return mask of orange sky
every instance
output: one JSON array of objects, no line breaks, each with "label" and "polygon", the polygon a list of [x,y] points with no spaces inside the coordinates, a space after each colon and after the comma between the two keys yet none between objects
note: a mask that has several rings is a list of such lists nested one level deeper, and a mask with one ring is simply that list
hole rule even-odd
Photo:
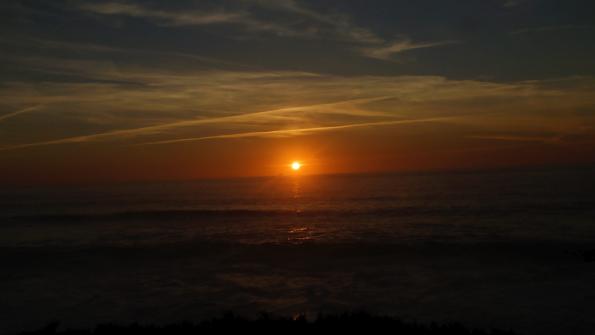
[{"label": "orange sky", "polygon": [[460,135],[468,132],[472,134],[473,130],[456,129],[462,126],[437,123],[427,123],[414,126],[395,125],[369,129],[354,129],[279,138],[265,138],[255,137],[161,145],[141,146],[84,143],[24,149],[4,152],[3,156],[7,159],[0,169],[5,182],[29,184],[44,183],[80,183],[237,177],[296,174],[288,166],[296,159],[305,165],[297,174],[312,174],[431,170],[450,169],[487,169],[505,167],[567,165],[592,163],[595,152],[591,144],[578,145],[561,142],[546,143],[535,140],[506,140],[486,138],[472,138]]},{"label": "orange sky", "polygon": [[[371,7],[365,12],[346,3],[340,8],[303,1],[221,3],[226,15],[197,1],[183,10],[165,1],[147,3],[130,0],[126,5],[116,2],[52,2],[40,7],[34,3],[0,4],[13,13],[6,23],[6,33],[0,44],[6,52],[0,78],[0,184],[66,183],[240,177],[288,174],[291,160],[305,162],[300,174],[315,174],[568,165],[592,165],[595,157],[595,59],[592,34],[587,34],[578,16],[567,15],[565,25],[544,25],[560,15],[527,3],[469,2],[479,19],[472,31],[460,30],[458,5],[435,2],[444,14],[440,19],[420,15],[416,4],[379,0],[383,9],[402,20],[388,19]],[[408,21],[410,11],[418,16],[414,22]]]}]

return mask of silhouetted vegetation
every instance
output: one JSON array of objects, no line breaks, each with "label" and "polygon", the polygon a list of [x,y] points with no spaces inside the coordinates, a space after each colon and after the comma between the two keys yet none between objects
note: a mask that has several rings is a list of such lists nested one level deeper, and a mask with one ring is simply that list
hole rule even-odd
[{"label": "silhouetted vegetation", "polygon": [[187,322],[162,326],[133,324],[125,326],[112,324],[99,325],[93,330],[77,330],[71,329],[59,330],[59,323],[53,323],[37,331],[20,333],[24,335],[51,334],[77,335],[98,334],[96,335],[113,334],[141,334],[145,335],[162,334],[181,335],[213,333],[252,334],[275,333],[279,334],[342,333],[346,334],[354,332],[358,334],[367,333],[381,334],[426,335],[512,335],[517,333],[501,330],[487,330],[470,329],[458,323],[439,324],[435,323],[429,324],[402,321],[393,317],[375,316],[364,313],[351,313],[338,315],[321,315],[313,321],[308,321],[304,315],[292,318],[284,318],[274,317],[263,313],[259,319],[251,320],[236,316],[232,314],[227,314],[222,317],[196,323]]},{"label": "silhouetted vegetation", "polygon": [[581,255],[585,262],[595,262],[595,249],[591,249],[593,250],[585,250],[581,252]]}]

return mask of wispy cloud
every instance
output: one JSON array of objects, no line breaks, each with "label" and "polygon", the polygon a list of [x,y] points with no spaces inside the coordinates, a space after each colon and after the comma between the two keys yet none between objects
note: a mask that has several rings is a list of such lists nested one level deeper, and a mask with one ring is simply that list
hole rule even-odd
[{"label": "wispy cloud", "polygon": [[80,5],[81,9],[99,14],[110,15],[121,15],[151,19],[157,20],[161,23],[171,25],[202,25],[244,22],[246,14],[221,11],[217,12],[187,11],[170,11],[151,9],[137,4],[129,3],[105,2],[103,3],[84,3]]},{"label": "wispy cloud", "polygon": [[0,115],[0,122],[4,121],[11,118],[27,113],[38,110],[43,106],[39,105],[38,106],[26,107],[28,108],[21,109],[17,111],[9,113],[2,115]]},{"label": "wispy cloud", "polygon": [[[150,8],[140,3],[122,3],[116,2],[94,3],[83,3],[79,8],[85,11],[103,15],[113,15],[126,16],[146,19],[160,25],[177,26],[233,25],[243,28],[238,33],[240,37],[247,32],[268,32],[279,36],[337,40],[355,45],[351,48],[364,57],[386,60],[390,60],[393,55],[403,52],[418,49],[442,46],[459,42],[455,41],[415,42],[406,38],[392,41],[380,36],[369,29],[355,24],[349,15],[335,12],[323,13],[313,10],[294,0],[243,0],[230,8],[208,9],[192,9],[181,11]],[[279,12],[280,19],[263,19],[256,13],[258,8]]]},{"label": "wispy cloud", "polygon": [[[359,43],[368,44],[384,43],[383,39],[368,29],[358,26],[352,22],[351,18],[344,14],[337,13],[327,14],[323,14],[307,8],[294,0],[259,0],[254,2],[268,7],[286,11],[325,25],[332,27],[331,32],[339,38]],[[317,32],[325,31],[324,27],[318,27]]]},{"label": "wispy cloud", "polygon": [[309,34],[309,32],[291,28],[291,27],[285,24],[261,20],[252,15],[249,11],[239,8],[229,10],[221,8],[216,10],[210,9],[211,10],[188,9],[183,11],[175,10],[154,9],[141,4],[129,3],[108,2],[104,3],[82,4],[79,8],[84,11],[107,16],[125,16],[145,19],[162,26],[175,26],[179,27],[188,26],[231,25],[241,27],[243,32],[270,32],[278,35],[291,36],[301,36]]},{"label": "wispy cloud", "polygon": [[[266,1],[256,1],[244,0],[236,3],[229,8],[221,7],[217,9],[190,9],[182,11],[170,9],[160,9],[152,8],[140,3],[125,3],[115,2],[93,3],[84,3],[79,6],[80,10],[102,15],[115,16],[124,16],[147,19],[160,25],[171,26],[235,25],[241,27],[243,31],[262,32],[268,32],[283,36],[316,38],[329,37],[361,43],[379,43],[383,40],[367,29],[356,26],[352,23],[348,16],[336,13],[327,15],[319,13],[305,7],[297,2],[290,0]],[[254,9],[260,7],[288,15],[294,19],[285,18],[264,20],[254,13]]]},{"label": "wispy cloud", "polygon": [[475,135],[469,136],[469,138],[485,140],[512,142],[534,142],[546,144],[564,144],[573,141],[592,140],[592,136],[591,136],[593,128],[585,125],[574,125],[569,127],[568,126],[559,128],[554,132],[549,132],[542,134],[534,135],[536,134],[495,134]]},{"label": "wispy cloud", "polygon": [[363,48],[359,49],[362,54],[368,57],[377,59],[386,60],[392,60],[394,55],[400,53],[411,50],[436,47],[448,45],[458,43],[457,41],[447,41],[433,42],[419,43],[413,42],[409,40],[400,40],[385,45],[370,47]]},{"label": "wispy cloud", "polygon": [[518,0],[504,0],[503,2],[503,6],[507,8],[510,8],[518,6],[520,3],[520,1]]},{"label": "wispy cloud", "polygon": [[[587,108],[593,99],[588,78],[581,78],[578,87],[574,79],[563,83],[532,81],[509,83],[500,83],[471,80],[451,80],[438,76],[341,76],[317,73],[288,71],[256,71],[200,70],[189,68],[183,71],[140,66],[119,68],[109,63],[86,60],[63,60],[34,58],[28,64],[46,70],[100,79],[104,82],[7,82],[0,89],[0,96],[5,105],[16,106],[24,101],[43,106],[47,113],[36,115],[36,122],[16,124],[9,131],[20,136],[10,136],[3,130],[3,151],[62,144],[116,141],[126,145],[142,142],[164,142],[195,138],[206,139],[253,136],[286,136],[294,134],[308,134],[317,131],[387,124],[404,120],[436,119],[445,115],[476,114],[475,124],[486,125],[487,121],[481,119],[481,114],[505,111],[510,114],[519,107],[526,113],[540,109],[568,110],[575,107]],[[61,129],[59,138],[39,126],[49,117],[56,117],[55,124]],[[136,85],[118,84],[124,81],[136,83]],[[542,122],[537,118],[533,123]],[[490,124],[487,129],[494,130]]]},{"label": "wispy cloud", "polygon": [[[351,100],[320,104],[304,106],[283,108],[252,113],[202,119],[185,120],[150,126],[110,131],[96,134],[69,137],[55,140],[37,142],[0,147],[0,151],[14,150],[19,149],[52,145],[94,142],[112,139],[119,139],[136,137],[140,136],[158,134],[180,128],[210,124],[240,122],[254,122],[267,117],[295,112],[302,112],[306,110],[317,110],[318,112],[330,108],[331,114],[334,106],[340,108],[343,114],[349,114],[350,106],[348,105],[354,104],[370,102],[386,99],[388,97],[375,97],[377,98],[359,99]],[[352,113],[356,115],[366,114],[356,110]],[[11,114],[27,112],[24,110]]]},{"label": "wispy cloud", "polygon": [[315,132],[331,131],[345,129],[367,127],[383,126],[403,124],[424,123],[445,121],[454,117],[440,117],[438,118],[415,119],[407,120],[398,120],[358,123],[329,126],[304,128],[272,130],[251,132],[247,132],[209,136],[187,138],[150,142],[140,144],[142,145],[171,144],[175,143],[222,139],[227,139],[253,137],[270,137],[291,136],[302,135]]},{"label": "wispy cloud", "polygon": [[469,136],[469,138],[486,140],[502,141],[511,142],[529,142],[550,143],[556,143],[560,141],[560,137],[556,136],[549,137],[545,136],[525,136],[503,135],[476,135],[472,136]]},{"label": "wispy cloud", "polygon": [[526,34],[530,33],[551,32],[555,31],[576,30],[595,30],[595,25],[555,25],[553,26],[549,26],[529,27],[518,29],[511,32],[512,35]]},{"label": "wispy cloud", "polygon": [[[100,58],[102,55],[114,55],[143,56],[150,55],[161,56],[168,59],[185,60],[205,64],[220,69],[243,69],[260,70],[261,68],[254,66],[232,61],[227,61],[216,58],[203,56],[192,53],[158,50],[145,48],[123,47],[112,46],[103,44],[84,42],[73,42],[61,40],[34,38],[34,37],[14,39],[0,37],[0,44],[5,44],[9,46],[17,45],[21,47],[29,47],[33,46],[42,50],[62,51],[66,50],[70,52],[83,53]],[[28,58],[20,57],[13,57],[5,56],[6,58],[16,62],[26,62]],[[29,59],[34,59],[37,64],[43,60],[29,57]],[[53,62],[59,63],[61,59],[52,59]],[[35,64],[26,64],[32,68]]]}]

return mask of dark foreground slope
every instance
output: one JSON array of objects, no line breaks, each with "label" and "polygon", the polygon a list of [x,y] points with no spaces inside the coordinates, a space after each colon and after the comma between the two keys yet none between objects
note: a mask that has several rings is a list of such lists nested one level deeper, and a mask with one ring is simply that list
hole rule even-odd
[{"label": "dark foreground slope", "polygon": [[254,320],[242,318],[229,314],[223,317],[197,323],[181,323],[162,326],[131,324],[127,326],[106,324],[97,326],[94,330],[75,330],[71,329],[59,330],[59,323],[53,323],[38,331],[20,333],[23,335],[60,334],[66,335],[101,334],[125,334],[129,335],[140,334],[169,334],[167,335],[218,333],[252,334],[273,333],[281,334],[332,333],[345,334],[354,332],[358,334],[365,333],[385,333],[407,335],[514,335],[514,332],[494,329],[488,331],[468,328],[458,323],[442,324],[422,324],[410,322],[404,322],[398,319],[389,317],[374,316],[364,313],[357,313],[353,314],[331,315],[319,316],[315,321],[309,321],[303,316],[292,318],[274,318],[266,315]]}]

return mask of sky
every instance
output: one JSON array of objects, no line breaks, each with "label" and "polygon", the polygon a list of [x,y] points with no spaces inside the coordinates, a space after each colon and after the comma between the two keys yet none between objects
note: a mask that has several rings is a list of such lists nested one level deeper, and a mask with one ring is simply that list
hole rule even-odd
[{"label": "sky", "polygon": [[316,0],[184,0],[176,1],[154,0],[104,1],[78,0],[9,0],[0,2],[0,184],[77,183],[289,175],[292,160],[303,162],[302,174],[312,174],[595,165],[595,2],[588,0]]}]

